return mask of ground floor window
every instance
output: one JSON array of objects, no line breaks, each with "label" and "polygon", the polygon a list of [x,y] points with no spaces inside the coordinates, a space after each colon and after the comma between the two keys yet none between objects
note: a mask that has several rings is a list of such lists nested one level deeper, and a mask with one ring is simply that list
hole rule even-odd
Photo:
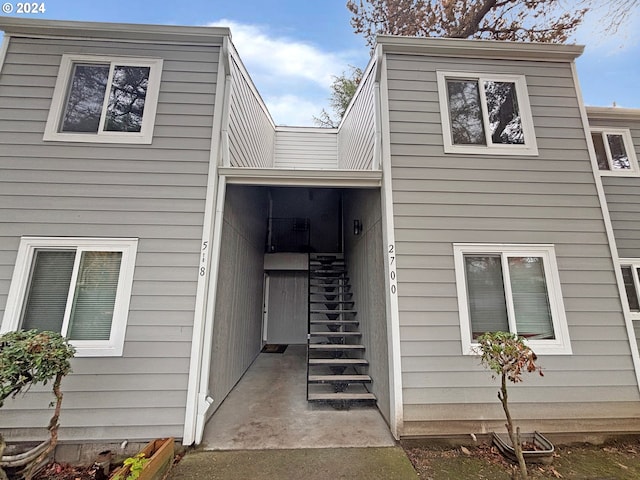
[{"label": "ground floor window", "polygon": [[78,356],[106,356],[121,355],[127,321],[137,246],[137,239],[62,238],[48,237],[23,237],[20,244],[7,307],[2,325],[2,331],[21,329],[33,329],[59,332],[70,340],[76,347]]},{"label": "ground floor window", "polygon": [[454,254],[461,325],[461,335],[464,353],[472,353],[478,337],[484,333],[495,331],[510,331],[526,338],[531,347],[538,353],[570,354],[571,350],[554,249],[552,245],[459,244],[454,244]]}]

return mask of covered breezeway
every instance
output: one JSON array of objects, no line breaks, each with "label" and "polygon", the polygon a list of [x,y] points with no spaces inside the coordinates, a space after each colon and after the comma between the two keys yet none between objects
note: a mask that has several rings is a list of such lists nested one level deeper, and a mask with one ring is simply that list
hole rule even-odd
[{"label": "covered breezeway", "polygon": [[[325,446],[389,445],[394,443],[388,427],[390,411],[388,344],[386,318],[380,188],[342,188],[239,185],[226,185],[221,235],[220,252],[209,372],[209,412],[202,443],[211,449],[316,447]],[[369,364],[368,371],[373,380],[369,387],[378,399],[374,408],[355,407],[339,411],[327,405],[308,404],[306,397],[306,329],[308,317],[306,272],[265,268],[265,256],[276,254],[305,254],[309,252],[343,252],[348,264]],[[284,353],[260,353],[264,345],[273,341],[289,345]],[[292,219],[291,243],[276,224],[287,225],[286,219]],[[359,221],[362,230],[354,234],[354,219]],[[264,289],[273,276],[271,291]]]}]

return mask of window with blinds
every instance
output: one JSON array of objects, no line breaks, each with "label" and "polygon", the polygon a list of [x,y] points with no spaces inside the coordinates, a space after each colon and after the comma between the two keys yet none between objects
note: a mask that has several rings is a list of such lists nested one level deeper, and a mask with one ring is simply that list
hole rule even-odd
[{"label": "window with blinds", "polygon": [[60,251],[56,250],[36,249],[34,256],[30,284],[25,303],[22,325],[24,329],[48,330],[61,333],[71,340],[109,340],[117,290],[122,252],[81,251],[75,250]]},{"label": "window with blinds", "polygon": [[532,345],[537,344],[536,352],[547,350],[557,353],[570,353],[568,333],[553,246],[535,245],[454,244],[454,249],[463,345],[463,349],[469,354],[478,337],[486,332],[509,331],[523,337]]},{"label": "window with blinds", "polygon": [[20,246],[5,315],[1,330],[32,329],[60,332],[76,346],[78,355],[101,356],[121,355],[122,351],[134,270],[137,239],[100,239],[77,238],[24,237]]}]

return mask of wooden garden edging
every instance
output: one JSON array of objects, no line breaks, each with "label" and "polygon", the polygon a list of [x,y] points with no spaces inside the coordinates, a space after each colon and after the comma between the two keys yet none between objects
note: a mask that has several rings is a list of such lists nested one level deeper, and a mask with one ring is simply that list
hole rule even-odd
[{"label": "wooden garden edging", "polygon": [[[166,438],[162,439],[157,439],[150,442],[139,452],[144,453],[144,457],[150,459],[146,464],[140,474],[137,480],[161,480],[171,467],[174,457],[174,438]],[[129,474],[130,466],[122,466],[114,471],[110,477],[111,479],[118,478],[125,480]]]}]

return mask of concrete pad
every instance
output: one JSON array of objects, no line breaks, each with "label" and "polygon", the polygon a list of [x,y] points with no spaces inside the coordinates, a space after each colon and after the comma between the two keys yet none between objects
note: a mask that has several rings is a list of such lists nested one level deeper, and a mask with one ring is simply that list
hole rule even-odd
[{"label": "concrete pad", "polygon": [[264,479],[274,480],[289,479],[321,480],[352,479],[383,480],[414,480],[419,478],[402,449],[397,447],[385,448],[360,448],[232,451],[201,451],[187,454],[169,473],[168,480],[194,480],[209,479],[213,480]]},{"label": "concrete pad", "polygon": [[374,407],[355,407],[348,410],[336,410],[329,406],[319,406],[306,401],[306,346],[292,345],[282,354],[261,353],[256,360],[206,425],[202,445],[207,450],[220,450],[286,449],[336,447],[372,447],[395,446],[395,441],[379,411]]}]

